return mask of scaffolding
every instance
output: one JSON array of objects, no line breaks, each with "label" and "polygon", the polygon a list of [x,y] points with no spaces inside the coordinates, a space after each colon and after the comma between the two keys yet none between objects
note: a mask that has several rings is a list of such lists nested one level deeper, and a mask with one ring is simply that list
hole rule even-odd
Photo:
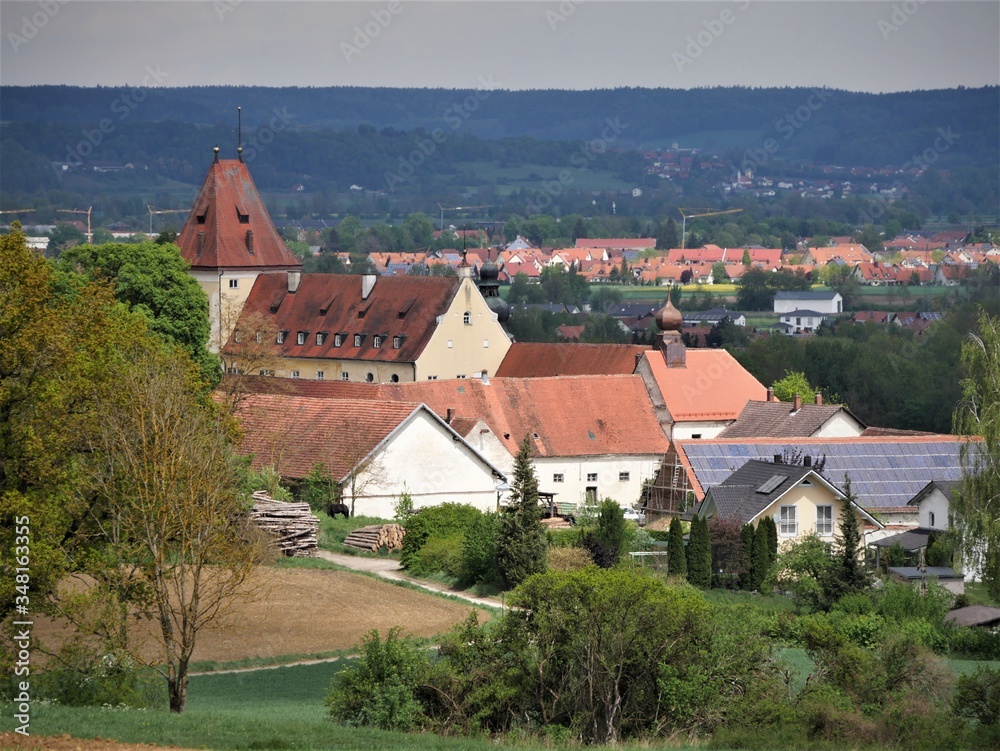
[{"label": "scaffolding", "polygon": [[648,488],[644,508],[650,521],[658,518],[678,516],[694,503],[694,492],[686,471],[675,448],[671,446],[661,463],[653,482]]}]

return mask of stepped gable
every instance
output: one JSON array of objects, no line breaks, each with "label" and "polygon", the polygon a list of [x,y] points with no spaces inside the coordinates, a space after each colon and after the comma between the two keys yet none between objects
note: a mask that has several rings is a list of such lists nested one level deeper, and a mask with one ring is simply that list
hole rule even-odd
[{"label": "stepped gable", "polygon": [[273,224],[245,163],[240,160],[219,160],[217,149],[215,160],[210,167],[190,213],[177,240],[183,257],[196,269],[299,269],[302,261],[288,249]]}]

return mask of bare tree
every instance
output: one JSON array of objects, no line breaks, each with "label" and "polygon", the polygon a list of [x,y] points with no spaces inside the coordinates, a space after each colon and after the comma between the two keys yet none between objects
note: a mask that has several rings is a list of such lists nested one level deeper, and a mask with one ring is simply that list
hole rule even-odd
[{"label": "bare tree", "polygon": [[236,460],[227,438],[233,434],[221,409],[208,400],[188,359],[150,344],[128,350],[114,392],[103,395],[103,420],[93,440],[95,490],[103,504],[97,521],[107,543],[101,581],[138,605],[158,623],[157,633],[164,653],[160,669],[167,681],[171,712],[183,712],[186,701],[189,665],[200,631],[218,625],[234,604],[256,594],[251,575],[267,554],[266,542],[250,526],[239,491]]},{"label": "bare tree", "polygon": [[222,328],[232,333],[225,345],[219,349],[225,375],[220,385],[223,397],[231,413],[235,412],[245,398],[254,377],[273,376],[281,369],[282,357],[275,344],[277,331],[270,320],[258,313],[247,313],[241,316],[235,304],[231,302],[222,307]]},{"label": "bare tree", "polygon": [[341,481],[341,499],[350,493],[350,516],[355,517],[356,500],[365,496],[385,479],[386,471],[383,452],[379,446],[381,437],[375,434],[369,421],[351,415],[342,421],[338,440],[340,457],[348,469]]}]

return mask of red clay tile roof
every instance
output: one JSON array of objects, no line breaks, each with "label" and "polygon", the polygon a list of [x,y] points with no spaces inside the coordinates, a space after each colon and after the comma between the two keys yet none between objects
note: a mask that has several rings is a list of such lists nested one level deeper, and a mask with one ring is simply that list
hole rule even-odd
[{"label": "red clay tile roof", "polygon": [[256,469],[272,466],[284,477],[301,478],[307,476],[316,463],[322,463],[336,480],[341,480],[404,421],[420,408],[420,404],[342,399],[320,399],[280,394],[255,394],[247,396],[237,412],[245,434],[240,452],[253,455],[252,466]]},{"label": "red clay tile roof", "polygon": [[[288,293],[286,274],[263,274],[257,278],[241,315],[241,321],[255,314],[266,317],[276,331],[288,331],[283,344],[274,344],[276,353],[290,357],[363,360],[385,362],[415,362],[435,330],[437,316],[444,314],[455,297],[462,280],[456,277],[378,277],[367,299],[362,299],[362,275],[303,274],[296,292]],[[306,332],[303,344],[297,344],[298,332]],[[355,334],[363,335],[360,346],[354,344]],[[326,332],[323,343],[317,345],[317,335]],[[336,346],[337,333],[344,335],[341,346]],[[393,345],[396,336],[401,337],[398,349]],[[380,347],[375,347],[375,336],[380,337]]]},{"label": "red clay tile roof", "polygon": [[705,420],[735,420],[750,400],[765,401],[767,388],[755,378],[724,349],[686,349],[686,367],[668,367],[661,352],[652,350],[645,355],[668,410],[674,422]]},{"label": "red clay tile roof", "polygon": [[569,343],[533,343],[525,342],[512,344],[497,372],[497,377],[537,377],[585,375],[626,375],[634,372],[638,357],[649,350],[649,346],[639,345]]},{"label": "red clay tile roof", "polygon": [[354,399],[368,398],[379,403],[425,404],[443,419],[453,409],[454,423],[464,425],[465,420],[482,419],[513,456],[525,435],[532,436],[532,455],[537,457],[584,456],[611,454],[665,454],[668,442],[656,417],[647,391],[641,377],[633,375],[592,375],[554,378],[491,378],[486,385],[479,379],[440,380],[370,386],[363,392],[350,383],[310,381],[278,382],[286,379],[255,379],[260,389],[283,389],[285,393],[333,399],[345,396]]},{"label": "red clay tile roof", "polygon": [[[289,250],[275,228],[251,177],[246,164],[237,160],[216,160],[210,167],[197,198],[177,240],[183,257],[190,262],[192,267],[210,269],[265,268],[270,269],[301,268],[301,260]],[[248,239],[248,231],[252,231],[252,244]],[[203,232],[203,239],[199,239],[199,232]]]}]

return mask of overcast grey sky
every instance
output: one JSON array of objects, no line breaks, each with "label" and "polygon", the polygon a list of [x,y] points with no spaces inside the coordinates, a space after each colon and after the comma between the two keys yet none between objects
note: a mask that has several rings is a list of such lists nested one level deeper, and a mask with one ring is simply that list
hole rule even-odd
[{"label": "overcast grey sky", "polygon": [[1000,1],[825,2],[818,0],[635,1],[565,0],[454,0],[450,2],[387,0],[360,2],[269,0],[86,1],[82,0],[3,1],[0,5],[0,80],[3,84],[146,85],[386,86],[425,87],[561,88],[747,86],[825,86],[860,91],[888,91],[1000,84]]}]

